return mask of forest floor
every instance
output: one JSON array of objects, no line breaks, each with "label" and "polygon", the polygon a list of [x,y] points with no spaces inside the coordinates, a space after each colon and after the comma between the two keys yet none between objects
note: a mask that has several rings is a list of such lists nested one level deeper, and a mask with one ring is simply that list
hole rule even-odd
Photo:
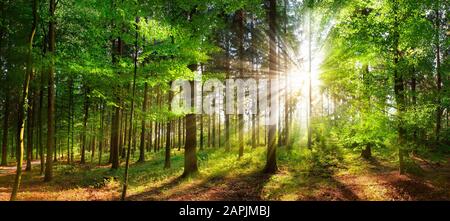
[{"label": "forest floor", "polygon": [[[242,159],[237,159],[236,153],[227,153],[218,149],[209,149],[199,153],[199,161],[200,173],[193,177],[181,179],[183,160],[182,152],[173,151],[172,169],[163,169],[164,153],[147,153],[147,162],[132,164],[130,171],[130,183],[128,200],[295,200],[444,200],[450,200],[450,158],[448,154],[438,160],[430,161],[414,155],[408,163],[408,172],[404,175],[399,175],[395,161],[376,156],[371,160],[364,160],[356,153],[348,151],[344,153],[332,153],[335,157],[321,158],[307,150],[291,152],[281,149],[278,158],[279,172],[274,175],[267,175],[259,172],[264,165],[265,150],[261,147],[254,150],[248,149]],[[118,200],[120,195],[120,180],[124,170],[111,171],[108,165],[99,166],[94,163],[67,165],[61,159],[55,166],[55,175],[53,181],[45,183],[39,172],[39,161],[33,161],[32,172],[23,172],[23,180],[18,196],[18,200]],[[9,200],[16,167],[12,164],[6,167],[0,167],[0,200]]]}]

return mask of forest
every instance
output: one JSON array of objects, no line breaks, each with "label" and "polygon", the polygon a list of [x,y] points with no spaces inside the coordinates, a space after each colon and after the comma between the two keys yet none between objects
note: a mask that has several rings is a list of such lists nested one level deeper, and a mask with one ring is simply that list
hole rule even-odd
[{"label": "forest", "polygon": [[446,0],[99,0],[0,0],[0,134],[1,154],[0,177],[0,201],[230,201],[407,201],[450,200],[450,28],[450,2]]}]

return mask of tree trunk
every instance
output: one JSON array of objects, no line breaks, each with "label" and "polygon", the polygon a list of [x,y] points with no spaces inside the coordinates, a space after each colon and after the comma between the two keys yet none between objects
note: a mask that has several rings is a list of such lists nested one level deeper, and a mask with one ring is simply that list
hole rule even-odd
[{"label": "tree trunk", "polygon": [[7,93],[5,93],[4,108],[3,124],[3,128],[2,133],[3,131],[2,138],[2,155],[1,166],[7,166],[7,152],[8,136],[9,116],[9,111],[10,113],[9,107],[10,109],[9,98],[9,86],[5,86]]},{"label": "tree trunk", "polygon": [[[129,125],[130,125],[128,137],[128,146],[126,154],[126,161],[124,177],[124,181],[121,200],[125,200],[128,184],[128,174],[130,157],[131,147],[131,138],[133,130],[134,107],[134,103],[136,90],[136,82],[138,66],[138,50],[139,52],[138,43],[138,31],[136,31],[135,38],[135,42],[134,47],[135,51],[134,56],[134,72],[132,88],[131,109],[130,114]],[[138,29],[137,22],[138,24],[140,18],[136,17],[136,30]]]},{"label": "tree trunk", "polygon": [[[185,148],[184,159],[184,168],[183,177],[189,176],[198,172],[196,149],[197,140],[196,142],[196,134],[197,130],[196,125],[196,116],[195,112],[190,112],[186,117],[186,128],[185,126],[186,136]],[[196,107],[195,106],[195,92],[194,81],[190,81],[191,89],[191,94],[192,108]],[[197,69],[197,65],[191,65],[190,68],[191,71],[195,71]]]},{"label": "tree trunk", "polygon": [[86,141],[87,139],[87,134],[86,136],[87,130],[87,123],[89,115],[89,100],[88,96],[89,90],[87,86],[85,84],[84,87],[84,106],[83,111],[84,109],[83,124],[82,138],[81,151],[81,159],[80,163],[83,164],[85,164],[85,151],[87,143]]},{"label": "tree trunk", "polygon": [[362,151],[361,156],[365,159],[369,159],[372,157],[372,153],[371,150],[372,144],[368,143]]},{"label": "tree trunk", "polygon": [[[170,158],[171,156],[171,150],[170,146],[171,138],[170,140],[171,130],[171,119],[168,119],[167,122],[166,135],[165,154],[165,163],[164,167],[165,169],[169,169],[171,166]],[[168,100],[168,104],[172,104],[171,103],[173,98],[173,94],[171,90],[169,90]],[[171,110],[171,106],[169,105],[169,113]],[[172,85],[172,83],[168,83],[171,85]]]},{"label": "tree trunk", "polygon": [[23,86],[22,97],[20,101],[19,107],[18,118],[18,128],[17,141],[18,149],[17,166],[15,179],[10,200],[15,202],[18,190],[20,186],[21,180],[23,159],[24,145],[24,125],[26,120],[25,113],[26,108],[26,104],[28,97],[29,87],[33,72],[33,58],[32,54],[34,37],[36,32],[37,20],[37,11],[38,1],[34,0],[32,5],[33,21],[31,31],[28,40],[28,50],[26,72],[25,80]]},{"label": "tree trunk", "polygon": [[98,165],[101,165],[102,161],[102,157],[104,142],[105,144],[104,131],[104,116],[105,108],[105,103],[103,103],[102,102],[101,107],[100,122],[100,130],[99,147],[99,156]]},{"label": "tree trunk", "polygon": [[[289,93],[290,93],[289,89],[289,85],[288,78],[289,78],[288,71],[288,57],[287,50],[285,47],[285,50],[283,54],[284,60],[285,83],[284,104],[284,140],[283,144],[287,146],[287,148],[291,148],[290,142],[289,117]],[[284,32],[285,36],[287,36],[287,32],[288,16],[287,14],[288,0],[284,0],[284,15],[285,19],[284,24]],[[287,42],[285,42],[286,46]]]},{"label": "tree trunk", "polygon": [[73,116],[72,110],[73,104],[73,80],[71,76],[68,83],[69,85],[69,93],[68,112],[68,117],[67,138],[67,163],[69,164],[71,163],[70,158],[70,143],[71,125],[71,119]]},{"label": "tree trunk", "polygon": [[178,122],[178,151],[182,150],[181,149],[182,144],[181,139],[182,141],[182,135],[181,126],[182,122],[181,117],[179,117]]},{"label": "tree trunk", "polygon": [[208,147],[211,148],[211,119],[212,115],[209,115],[208,118]]},{"label": "tree trunk", "polygon": [[112,115],[111,136],[110,158],[112,164],[111,169],[115,170],[119,168],[119,136],[120,130],[119,132],[120,125],[119,127],[120,121],[120,109],[119,107],[115,107],[114,114]]},{"label": "tree trunk", "polygon": [[212,141],[212,147],[215,148],[216,146],[216,114],[214,114],[216,113],[212,114],[212,133],[211,137]]},{"label": "tree trunk", "polygon": [[442,84],[441,67],[441,55],[440,34],[441,25],[440,12],[440,0],[435,1],[436,5],[435,16],[436,16],[435,20],[436,38],[436,74],[437,96],[437,100],[436,121],[436,126],[435,130],[436,144],[439,144],[440,140],[440,133],[442,125],[442,115],[443,111],[441,99]]},{"label": "tree trunk", "polygon": [[312,120],[312,16],[313,18],[312,11],[312,5],[310,8],[308,23],[309,23],[309,28],[308,33],[309,31],[308,44],[308,53],[309,57],[308,62],[308,72],[309,76],[308,91],[308,119],[307,117],[308,122],[307,127],[308,127],[307,146],[310,149],[312,149]]},{"label": "tree trunk", "polygon": [[[140,154],[138,162],[145,162],[145,154],[144,150],[145,146],[145,139],[146,121],[145,116],[147,112],[148,94],[148,84],[149,83],[145,82],[144,95],[144,99],[142,107],[143,117],[141,121],[141,131],[140,150]],[[151,144],[151,141],[150,142]]]},{"label": "tree trunk", "polygon": [[395,0],[394,5],[394,27],[393,31],[394,47],[394,89],[397,106],[399,122],[398,120],[398,129],[399,145],[398,149],[399,163],[399,170],[400,174],[404,174],[404,155],[403,146],[405,145],[406,133],[406,129],[403,122],[403,114],[406,108],[405,105],[404,84],[402,75],[399,72],[398,63],[399,65],[400,59],[399,40],[400,36],[398,28],[399,28],[399,24],[398,17],[397,13],[399,9],[397,0]]},{"label": "tree trunk", "polygon": [[38,134],[39,145],[40,165],[40,175],[44,175],[45,163],[44,153],[43,146],[43,138],[42,134],[43,128],[43,119],[42,121],[43,115],[42,111],[43,109],[44,89],[44,83],[45,85],[44,78],[45,71],[42,68],[41,77],[40,88],[39,97],[39,101],[38,120],[38,125],[39,129]]},{"label": "tree trunk", "polygon": [[[276,4],[276,0],[268,0],[269,6],[267,13],[268,13],[269,29],[269,85],[268,102],[268,106],[270,109],[270,118],[272,118],[273,112],[272,110],[277,110],[271,105],[276,105],[273,101],[277,101],[277,94],[272,94],[271,89],[272,81],[276,79],[277,65],[276,36],[276,31],[277,29],[276,24],[277,8]],[[273,174],[278,170],[277,166],[276,151],[276,142],[275,144],[277,125],[273,121],[268,127],[268,145],[266,165],[263,172]],[[271,98],[275,95],[274,99]]]},{"label": "tree trunk", "polygon": [[[245,38],[244,33],[244,25],[245,13],[243,10],[239,10],[236,14],[237,18],[238,34],[238,42],[239,64],[239,74],[242,79],[244,76],[244,42]],[[238,124],[239,154],[239,158],[243,157],[245,141],[244,134],[244,113],[239,112],[238,115]],[[240,109],[239,107],[238,110]]]},{"label": "tree trunk", "polygon": [[[34,119],[33,112],[34,108],[32,104],[34,103],[33,99],[34,95],[32,90],[28,100],[27,115],[26,126],[27,124],[27,152],[26,156],[27,160],[26,167],[25,171],[31,171],[32,167],[31,165],[32,157],[33,151],[32,153],[33,143],[33,137]],[[30,80],[31,82],[33,78],[33,75]]]},{"label": "tree trunk", "polygon": [[48,46],[49,48],[49,52],[52,57],[51,62],[49,69],[48,80],[48,102],[47,125],[48,129],[47,138],[47,149],[46,164],[44,181],[48,182],[52,180],[53,174],[53,152],[55,144],[55,97],[55,61],[53,57],[55,55],[56,37],[56,26],[54,18],[55,14],[56,4],[55,0],[50,0],[50,16],[51,18],[49,22],[49,42]]}]

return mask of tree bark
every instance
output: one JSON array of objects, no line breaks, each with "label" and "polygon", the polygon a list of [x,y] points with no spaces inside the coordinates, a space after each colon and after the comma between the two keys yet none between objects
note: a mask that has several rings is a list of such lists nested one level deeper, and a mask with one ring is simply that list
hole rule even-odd
[{"label": "tree bark", "polygon": [[[145,116],[147,112],[148,94],[148,84],[149,83],[145,82],[144,95],[144,99],[142,107],[143,117],[141,121],[141,131],[140,150],[140,154],[138,162],[145,162],[145,154],[144,150],[145,146],[145,139],[146,121]],[[151,141],[150,142],[151,144]]]},{"label": "tree bark", "polygon": [[[129,125],[130,125],[128,137],[128,146],[126,154],[126,161],[124,177],[124,181],[121,200],[125,200],[128,184],[128,176],[129,166],[131,147],[131,140],[133,129],[134,108],[134,104],[136,89],[136,82],[138,66],[138,50],[139,52],[138,43],[138,31],[136,31],[135,38],[134,49],[135,49],[134,58],[134,72],[132,88],[131,110],[130,113]],[[136,17],[136,30],[138,29],[137,23],[139,22],[139,17]]]},{"label": "tree bark", "polygon": [[[290,142],[289,117],[289,93],[290,93],[289,89],[289,85],[288,78],[289,78],[288,71],[288,57],[287,50],[285,47],[285,50],[283,54],[284,62],[285,81],[284,100],[284,140],[283,144],[287,146],[287,148],[291,148]],[[287,10],[288,4],[288,0],[284,0],[284,15],[285,19],[284,24],[284,31],[285,37],[287,34],[287,29],[288,19]],[[285,45],[287,44],[287,40],[285,40]]]},{"label": "tree bark", "polygon": [[[31,165],[32,157],[33,151],[32,153],[33,143],[33,139],[34,119],[33,113],[34,109],[33,102],[34,95],[32,89],[30,89],[31,91],[31,95],[30,95],[28,100],[27,115],[26,126],[27,124],[27,152],[26,156],[27,160],[26,165],[26,171],[31,171],[32,167]],[[31,82],[33,79],[33,75],[30,80]]]},{"label": "tree bark", "polygon": [[[277,64],[276,37],[277,27],[276,25],[277,21],[276,17],[277,15],[277,11],[276,0],[268,0],[268,10],[269,36],[269,81],[268,85],[269,89],[268,98],[268,106],[271,110],[270,112],[271,118],[273,114],[272,110],[276,110],[276,108],[272,108],[272,105],[277,105],[272,102],[273,100],[277,100],[277,94],[271,94],[271,88],[272,82],[270,81],[276,80]],[[276,142],[275,144],[277,127],[276,123],[271,122],[271,123],[268,127],[268,146],[266,164],[263,172],[271,174],[276,172],[278,169],[277,165],[276,152]],[[276,97],[272,100],[272,96]]]},{"label": "tree bark", "polygon": [[436,144],[439,144],[440,140],[440,133],[442,125],[442,115],[443,111],[441,99],[442,84],[441,67],[441,54],[440,33],[441,26],[440,11],[440,0],[435,1],[436,5],[435,16],[436,16],[435,20],[436,38],[436,74],[437,96],[437,100],[436,121],[436,126],[435,130]]},{"label": "tree bark", "polygon": [[309,57],[308,62],[309,83],[308,84],[308,119],[307,117],[308,122],[307,127],[308,127],[307,146],[310,149],[312,149],[312,120],[312,15],[312,6],[311,4],[309,15],[308,24],[309,28],[308,33],[309,31],[308,44],[308,53]]},{"label": "tree bark", "polygon": [[40,165],[40,175],[44,175],[45,163],[44,153],[43,142],[43,137],[42,133],[43,129],[43,119],[42,121],[43,115],[42,111],[43,109],[44,89],[44,83],[45,85],[44,78],[45,71],[42,68],[41,77],[40,88],[39,97],[39,101],[38,120],[38,125],[39,129],[38,134],[39,145]]},{"label": "tree bark", "polygon": [[9,101],[10,103],[9,94],[9,86],[7,85],[6,84],[5,88],[7,92],[5,93],[4,108],[3,124],[3,128],[2,133],[3,131],[2,138],[2,155],[1,166],[7,166],[7,150],[8,138],[9,120],[10,106]]},{"label": "tree bark", "polygon": [[[186,128],[185,126],[186,136],[185,148],[184,159],[184,168],[183,177],[189,176],[193,174],[198,173],[197,159],[196,152],[196,143],[197,145],[196,134],[197,130],[196,125],[196,116],[195,112],[190,112],[186,117]],[[194,81],[190,81],[191,89],[191,94],[192,108],[195,108],[195,92]],[[191,71],[195,71],[197,69],[197,65],[191,65],[190,68]]]},{"label": "tree bark", "polygon": [[80,163],[83,164],[85,164],[85,154],[87,142],[86,143],[87,138],[87,134],[86,136],[87,130],[87,123],[89,116],[89,105],[90,107],[88,95],[89,91],[88,87],[85,84],[84,86],[84,104],[83,111],[84,109],[83,122],[82,140],[81,149],[81,159]]},{"label": "tree bark", "polygon": [[[171,156],[171,150],[170,146],[171,140],[171,119],[168,119],[166,125],[166,135],[165,154],[165,163],[164,167],[165,169],[169,169],[171,166],[170,158]],[[168,99],[168,104],[172,104],[171,103],[173,98],[173,94],[171,90],[169,90]],[[171,110],[171,106],[169,105],[169,113]],[[172,85],[172,83],[168,83],[171,85]]]},{"label": "tree bark", "polygon": [[10,200],[15,201],[17,197],[17,193],[20,186],[21,180],[23,159],[24,147],[24,127],[26,119],[25,112],[26,108],[26,104],[28,97],[29,87],[33,72],[33,56],[32,54],[34,37],[36,32],[37,21],[38,17],[37,13],[38,1],[34,0],[32,4],[33,21],[32,26],[28,40],[28,52],[27,59],[26,74],[23,86],[22,95],[19,106],[18,119],[18,124],[17,143],[18,147],[17,166],[15,179]]},{"label": "tree bark", "polygon": [[54,19],[55,15],[56,4],[55,0],[50,0],[50,16],[51,18],[49,22],[49,38],[48,51],[52,57],[51,62],[49,69],[48,80],[48,98],[47,125],[48,129],[47,138],[47,149],[46,164],[44,181],[48,182],[52,180],[53,174],[53,153],[55,145],[55,97],[55,62],[54,58],[55,54],[56,38],[56,24]]},{"label": "tree bark", "polygon": [[394,88],[395,96],[397,104],[398,116],[398,123],[397,130],[398,128],[399,145],[398,149],[399,165],[399,173],[402,174],[404,173],[404,155],[403,146],[405,145],[406,133],[406,129],[403,123],[403,114],[406,108],[405,103],[404,86],[403,77],[399,71],[398,65],[401,57],[399,47],[399,40],[400,36],[398,28],[399,28],[398,9],[399,11],[398,4],[398,0],[395,0],[393,8],[394,14],[394,26],[393,30],[394,50]]},{"label": "tree bark", "polygon": [[[244,33],[244,25],[245,13],[243,10],[239,10],[236,14],[237,18],[238,32],[238,42],[239,64],[239,74],[242,79],[244,76],[244,42],[245,38]],[[245,140],[244,135],[244,113],[238,113],[238,121],[239,151],[239,158],[243,157],[244,151]]]}]

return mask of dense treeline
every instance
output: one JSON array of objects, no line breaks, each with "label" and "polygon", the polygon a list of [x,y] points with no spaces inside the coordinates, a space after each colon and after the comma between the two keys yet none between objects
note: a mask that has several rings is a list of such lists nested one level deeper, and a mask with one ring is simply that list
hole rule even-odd
[{"label": "dense treeline", "polygon": [[[173,151],[184,151],[184,177],[198,173],[197,152],[209,148],[237,149],[239,159],[244,155],[246,148],[268,147],[264,173],[277,172],[277,147],[291,149],[307,147],[325,156],[337,148],[349,148],[361,151],[364,158],[371,158],[373,149],[394,149],[398,158],[400,173],[405,172],[410,155],[431,152],[448,151],[450,132],[448,111],[450,106],[449,78],[449,2],[444,0],[401,0],[369,1],[311,0],[306,1],[274,0],[217,0],[211,1],[157,0],[153,1],[93,0],[76,1],[58,0],[39,1],[3,0],[1,4],[0,41],[0,57],[1,79],[0,102],[2,156],[1,166],[17,163],[17,172],[11,200],[16,199],[21,180],[22,164],[26,161],[25,173],[38,166],[45,182],[53,179],[53,163],[109,165],[113,170],[125,167],[122,200],[126,197],[129,168],[136,156],[141,164],[151,152],[165,151],[164,169],[170,168]],[[278,124],[265,125],[261,109],[253,113],[225,114],[226,98],[219,96],[213,101],[215,113],[175,112],[171,108],[172,99],[180,99],[181,92],[171,90],[172,83],[178,79],[188,79],[191,85],[212,78],[224,80],[231,78],[276,79],[281,86],[280,92],[268,95],[269,106],[278,106]],[[324,50],[320,88],[312,88],[313,57]],[[290,78],[304,74],[305,85],[293,85]],[[306,113],[306,125],[300,124],[302,111]],[[306,72],[294,71],[306,67]],[[246,97],[246,103],[256,102]]]}]

